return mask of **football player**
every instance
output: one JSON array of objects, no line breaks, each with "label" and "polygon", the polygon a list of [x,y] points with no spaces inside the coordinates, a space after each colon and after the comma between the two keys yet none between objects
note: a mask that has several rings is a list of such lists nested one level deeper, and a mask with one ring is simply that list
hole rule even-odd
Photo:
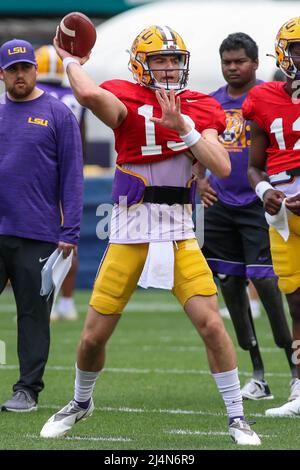
[{"label": "football player", "polygon": [[[85,157],[85,108],[81,106],[74,96],[72,89],[68,86],[63,86],[64,74],[64,70],[62,62],[55,50],[53,45],[44,45],[35,51],[38,67],[38,87],[61,101],[73,112],[79,124],[81,133],[83,148],[83,154]],[[71,268],[62,286],[62,295],[59,300],[54,305],[51,312],[51,321],[62,320],[68,320],[72,321],[77,319],[78,315],[73,297],[73,293],[75,284],[78,262],[78,254],[74,252]]]},{"label": "football player", "polygon": [[269,318],[276,344],[285,350],[292,373],[290,400],[296,398],[300,392],[295,386],[296,380],[296,370],[292,360],[291,336],[285,315],[282,299],[272,265],[268,228],[262,203],[250,185],[247,174],[250,139],[250,125],[242,116],[242,105],[250,89],[262,81],[256,79],[256,72],[258,65],[258,47],[254,40],[245,33],[234,33],[225,38],[220,47],[220,53],[222,72],[227,84],[211,94],[226,110],[227,126],[225,132],[220,136],[220,140],[228,151],[230,156],[232,169],[230,176],[222,179],[212,174],[199,180],[200,195],[205,205],[204,240],[203,252],[212,271],[218,276],[223,296],[231,317],[240,347],[249,352],[253,368],[253,376],[242,389],[242,396],[247,399],[257,400],[274,398],[264,377],[264,368],[253,322],[253,313],[246,290],[247,278],[251,279],[258,292]]},{"label": "football player", "polygon": [[[280,29],[277,35],[275,47],[277,63],[280,69],[286,76],[286,82],[273,82],[262,84],[251,90],[243,106],[243,113],[245,118],[251,120],[251,143],[249,167],[248,171],[250,182],[263,203],[270,226],[270,234],[271,250],[274,269],[279,279],[279,289],[286,294],[293,325],[293,334],[296,348],[300,339],[300,261],[299,256],[300,240],[300,116],[299,86],[300,75],[300,17],[295,17],[285,23]],[[294,400],[289,402],[280,407],[267,410],[265,415],[272,416],[291,416],[300,415],[300,396]],[[297,367],[298,377],[294,387],[300,388],[300,366],[296,350],[293,357]]]},{"label": "football player", "polygon": [[[227,152],[218,141],[218,134],[225,128],[225,114],[219,104],[211,97],[186,89],[188,79],[190,55],[179,33],[168,27],[152,26],[145,29],[137,36],[131,48],[129,65],[136,83],[122,80],[110,80],[97,87],[80,66],[87,58],[79,59],[62,50],[54,39],[57,52],[63,60],[74,93],[81,104],[91,109],[98,118],[114,130],[118,156],[113,188],[114,206],[112,216],[110,243],[98,271],[78,352],[76,369],[75,396],[71,402],[48,420],[41,432],[42,437],[62,437],[77,421],[90,415],[94,408],[92,394],[95,382],[104,365],[106,343],[113,332],[130,297],[137,285],[145,264],[150,268],[145,275],[149,286],[158,281],[171,284],[172,290],[205,343],[210,367],[218,388],[224,399],[229,419],[229,433],[236,444],[259,445],[261,440],[251,429],[245,419],[233,346],[217,310],[216,287],[210,270],[195,239],[189,203],[192,199],[191,183],[193,156],[220,177],[230,174],[230,164]],[[167,262],[158,268],[163,256]],[[165,272],[169,279],[163,279]]]}]

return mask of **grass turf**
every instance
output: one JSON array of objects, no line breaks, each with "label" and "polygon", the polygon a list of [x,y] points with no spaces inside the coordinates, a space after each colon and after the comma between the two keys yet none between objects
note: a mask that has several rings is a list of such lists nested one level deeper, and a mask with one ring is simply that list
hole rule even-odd
[{"label": "grass turf", "polygon": [[[148,449],[163,450],[241,449],[233,444],[227,434],[227,421],[222,401],[216,390],[214,382],[209,373],[204,347],[192,325],[170,293],[162,291],[149,291],[137,290],[108,345],[106,368],[98,380],[94,395],[96,410],[91,418],[76,425],[69,434],[68,438],[49,440],[39,438],[40,429],[48,417],[68,402],[73,394],[75,352],[84,320],[89,292],[76,292],[76,301],[81,318],[75,322],[58,322],[51,325],[51,350],[44,378],[46,387],[40,396],[38,412],[26,413],[0,413],[0,449],[72,449],[135,450]],[[255,322],[266,370],[266,378],[275,397],[273,401],[245,401],[246,417],[256,420],[255,431],[262,436],[262,446],[258,449],[299,449],[299,420],[295,418],[264,418],[264,409],[284,404],[289,394],[289,369],[284,353],[275,346],[267,318],[265,313]],[[0,367],[0,404],[8,399],[11,393],[11,385],[18,379],[18,365],[16,349],[16,329],[14,300],[10,291],[5,291],[0,298],[0,340],[5,341],[7,350],[7,365]],[[248,354],[237,347],[241,384],[251,375],[251,366]],[[226,327],[236,342],[230,320],[225,320]]]}]

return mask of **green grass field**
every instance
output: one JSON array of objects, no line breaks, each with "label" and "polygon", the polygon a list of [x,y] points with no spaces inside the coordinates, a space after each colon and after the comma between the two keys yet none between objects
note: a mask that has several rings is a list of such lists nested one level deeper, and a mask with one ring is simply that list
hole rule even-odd
[{"label": "green grass field", "polygon": [[[108,346],[106,368],[98,380],[94,396],[96,408],[91,418],[75,426],[67,438],[51,440],[39,439],[40,429],[48,417],[69,401],[73,394],[75,351],[84,319],[89,292],[78,292],[75,297],[80,313],[80,320],[73,322],[58,322],[52,325],[51,351],[45,375],[45,389],[40,396],[38,412],[26,413],[0,413],[0,449],[75,449],[138,450],[143,449],[166,450],[237,449],[227,434],[227,421],[222,401],[218,395],[214,382],[209,373],[203,344],[187,318],[171,294],[163,291],[138,291],[134,295]],[[265,312],[256,322],[266,370],[266,377],[275,397],[273,401],[245,402],[247,418],[256,420],[255,431],[261,436],[263,444],[259,449],[300,449],[300,421],[296,418],[265,418],[264,409],[277,406],[285,402],[289,394],[289,372],[284,353],[275,347]],[[0,339],[5,341],[7,349],[7,364],[0,367],[0,404],[8,399],[11,393],[11,385],[18,379],[18,364],[16,352],[16,333],[15,310],[12,295],[9,291],[3,293],[0,299]],[[242,385],[252,373],[248,354],[238,349],[240,376]],[[226,326],[232,335],[232,323],[226,319]]]}]

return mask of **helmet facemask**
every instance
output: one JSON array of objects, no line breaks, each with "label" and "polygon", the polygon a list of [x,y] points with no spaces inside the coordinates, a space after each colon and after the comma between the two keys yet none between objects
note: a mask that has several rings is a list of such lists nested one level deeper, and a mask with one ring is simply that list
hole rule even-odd
[{"label": "helmet facemask", "polygon": [[275,48],[277,63],[277,65],[280,69],[288,78],[293,79],[300,79],[300,66],[296,66],[293,59],[298,58],[300,61],[300,55],[293,55],[291,49],[294,44],[300,44],[300,17],[295,17],[290,20],[283,25],[280,29],[277,35],[275,43]]},{"label": "helmet facemask", "polygon": [[[168,27],[151,26],[142,32],[135,40],[130,51],[129,69],[133,74],[134,79],[142,85],[155,90],[162,88],[169,90],[183,90],[187,85],[189,73],[189,61],[190,53],[187,51],[184,43],[180,36],[175,31]],[[149,58],[162,55],[175,56],[179,56],[178,68],[172,67],[172,72],[179,71],[178,82],[168,81],[168,73],[171,69],[155,67],[153,70],[149,65]],[[155,77],[155,72],[160,72],[164,71],[166,75],[166,80],[161,82],[157,81]]]},{"label": "helmet facemask", "polygon": [[[145,66],[145,74],[147,73],[150,79],[148,86],[153,89],[158,89],[163,88],[167,90],[181,90],[185,88],[187,84],[189,72],[189,53],[186,51],[177,51],[173,54],[168,51],[167,53],[159,52],[156,55],[155,52],[147,55]],[[171,81],[168,80],[168,73],[170,69],[160,68],[151,69],[149,65],[149,58],[158,55],[171,55],[178,56],[178,68],[174,67],[172,68],[172,72],[178,72],[178,78],[177,82]],[[165,72],[165,80],[160,82],[155,77],[155,72]]]},{"label": "helmet facemask", "polygon": [[[281,52],[282,56],[282,60],[278,61],[278,65],[280,69],[288,78],[295,79],[300,79],[300,66],[298,69],[296,66],[293,60],[295,57],[300,58],[299,56],[292,55],[291,50],[290,52],[291,47],[293,44],[293,42],[289,42],[285,40],[279,40],[278,43],[277,47]],[[300,41],[299,39],[299,43],[300,45]]]},{"label": "helmet facemask", "polygon": [[[288,55],[291,67],[291,69],[289,72],[291,76],[290,78],[298,80],[300,79],[300,54],[293,54],[293,52],[291,50],[292,46],[296,44],[299,46],[299,51],[300,49],[300,37],[299,40],[293,43],[289,43],[288,48]],[[299,65],[297,66],[294,61],[295,58],[298,61]]]}]

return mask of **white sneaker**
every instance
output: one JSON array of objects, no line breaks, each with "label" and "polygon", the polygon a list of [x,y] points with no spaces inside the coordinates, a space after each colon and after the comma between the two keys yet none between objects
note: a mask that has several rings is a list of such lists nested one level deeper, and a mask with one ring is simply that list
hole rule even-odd
[{"label": "white sneaker", "polygon": [[74,321],[78,319],[78,315],[75,304],[73,298],[61,298],[53,307],[51,312],[50,321],[65,320],[70,321]]},{"label": "white sneaker", "polygon": [[267,409],[265,412],[266,417],[267,416],[273,417],[296,416],[300,416],[300,399],[299,397],[294,400],[288,402],[280,407],[276,408]]},{"label": "white sneaker", "polygon": [[248,423],[244,420],[237,418],[232,423],[229,427],[229,433],[234,442],[239,445],[261,445],[261,441],[259,437],[250,427]]},{"label": "white sneaker", "polygon": [[219,309],[220,314],[222,318],[229,319],[231,319],[230,314],[227,308],[228,307],[224,307],[224,308]]},{"label": "white sneaker", "polygon": [[72,400],[71,402],[55,414],[49,418],[49,419],[45,424],[40,432],[40,436],[44,438],[54,438],[63,437],[72,427],[76,423],[81,420],[85,419],[93,413],[94,407],[93,399],[92,398],[89,407],[86,409],[81,408],[76,402]]},{"label": "white sneaker", "polygon": [[255,400],[272,399],[274,398],[267,383],[263,379],[262,381],[251,378],[244,386],[241,390],[242,397],[245,399]]},{"label": "white sneaker", "polygon": [[299,397],[300,397],[300,380],[296,378],[295,378],[290,381],[290,388],[291,390],[290,395],[288,399],[289,402],[294,400]]},{"label": "white sneaker", "polygon": [[74,305],[69,308],[70,309],[63,310],[59,310],[59,316],[61,320],[74,321],[78,319],[78,314],[75,305]]}]

